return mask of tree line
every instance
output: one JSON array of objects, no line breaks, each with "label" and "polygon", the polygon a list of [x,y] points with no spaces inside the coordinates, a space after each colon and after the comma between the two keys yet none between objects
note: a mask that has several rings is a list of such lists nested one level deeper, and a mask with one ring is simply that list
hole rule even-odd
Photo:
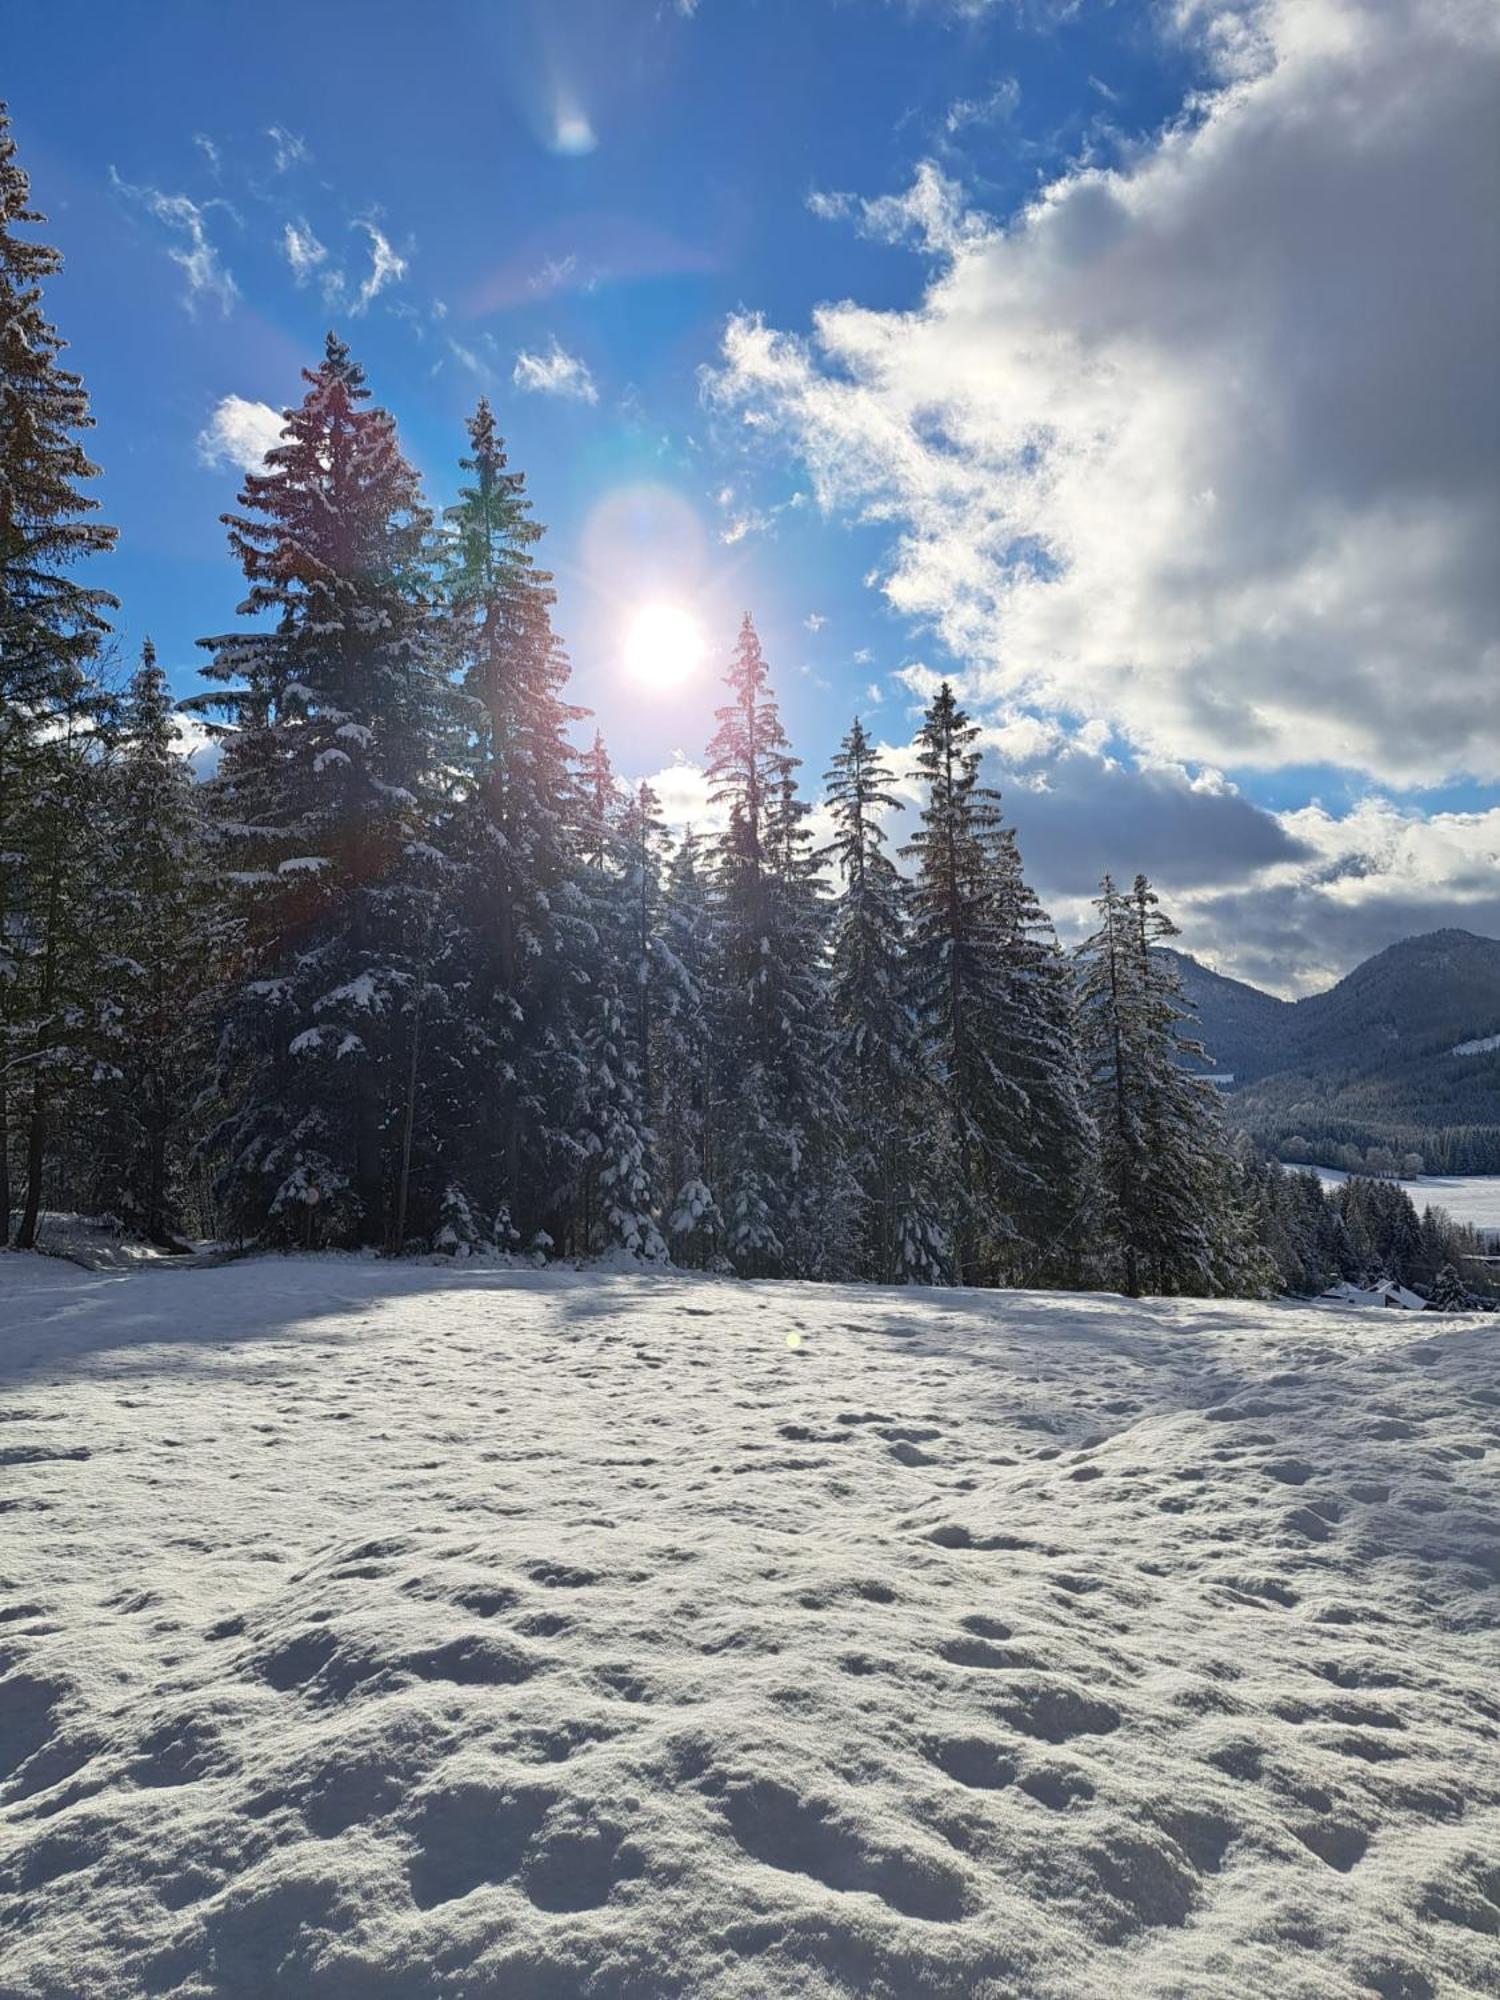
[{"label": "tree line", "polygon": [[179,750],[177,710],[149,643],[124,687],[106,672],[111,599],[78,577],[114,539],[87,493],[89,404],[41,301],[58,253],[36,243],[27,180],[0,120],[0,1225],[26,1248],[46,1206],[109,1213],[164,1246],[188,1234],[287,1246],[628,1255],[763,1276],[1118,1286],[1130,1292],[1249,1292],[1277,1280],[1254,1174],[1225,1138],[1213,1089],[1185,1067],[1195,1047],[1173,963],[1154,947],[1176,933],[1145,879],[1101,885],[1095,934],[1066,955],[1026,877],[1014,830],[981,770],[980,733],[946,684],[928,706],[913,752],[920,800],[897,858],[889,851],[895,776],[856,719],[825,778],[832,845],[820,850],[755,625],[744,617],[705,758],[718,829],[670,838],[649,785],[623,786],[598,733],[583,749],[531,501],[483,400],[467,424],[455,501],[435,514],[348,347],[332,334],[280,436],[223,521],[246,586],[231,629],[205,640],[204,689],[183,703],[218,746],[214,774],[197,783]]}]

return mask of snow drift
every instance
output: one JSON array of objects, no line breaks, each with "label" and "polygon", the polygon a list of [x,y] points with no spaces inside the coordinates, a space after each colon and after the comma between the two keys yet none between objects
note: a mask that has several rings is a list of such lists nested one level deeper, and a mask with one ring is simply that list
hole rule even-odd
[{"label": "snow drift", "polygon": [[615,1997],[1149,1995],[1411,2000],[1494,1992],[1500,1977],[1500,1504],[1500,1346],[1492,1323],[1234,1304],[720,1283],[681,1277],[394,1268],[356,1259],[263,1260],[205,1272],[89,1273],[20,1257],[0,1266],[0,1992],[7,1996]]}]

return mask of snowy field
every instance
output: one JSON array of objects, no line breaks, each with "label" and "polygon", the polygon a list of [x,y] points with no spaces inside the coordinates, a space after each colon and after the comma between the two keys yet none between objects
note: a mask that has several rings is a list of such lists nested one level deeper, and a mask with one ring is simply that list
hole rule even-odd
[{"label": "snowy field", "polygon": [[[1500,1232],[1500,1175],[1437,1176],[1433,1175],[1400,1181],[1420,1215],[1429,1206],[1441,1208],[1456,1221],[1481,1229]],[[1326,1187],[1341,1184],[1351,1178],[1345,1171],[1319,1167],[1313,1169]]]},{"label": "snowy field", "polygon": [[731,1284],[682,1277],[447,1272],[332,1258],[129,1275],[7,1257],[0,1278],[0,1994],[102,2000],[149,1994],[333,2000],[987,1996],[1441,2000],[1500,1991],[1500,1345],[1493,1321],[1246,1305]]}]

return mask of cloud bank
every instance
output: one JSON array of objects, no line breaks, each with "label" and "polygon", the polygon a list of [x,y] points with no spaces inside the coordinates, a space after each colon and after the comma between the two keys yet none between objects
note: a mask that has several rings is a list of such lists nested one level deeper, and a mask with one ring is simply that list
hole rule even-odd
[{"label": "cloud bank", "polygon": [[976,703],[1027,700],[1059,713],[1101,718],[1147,755],[1248,768],[1330,763],[1369,774],[1387,792],[1468,775],[1500,778],[1500,705],[1487,696],[1498,680],[1500,382],[1493,342],[1500,311],[1491,193],[1500,182],[1500,14],[1485,0],[1269,0],[1212,13],[1185,3],[1178,21],[1215,51],[1218,83],[1181,121],[1121,168],[1073,167],[1005,226],[968,212],[956,184],[925,163],[906,195],[820,204],[872,234],[913,237],[940,265],[914,311],[828,304],[803,338],[744,314],[732,320],[709,395],[795,448],[822,507],[889,524],[892,545],[880,582],[893,607],[931,625],[957,659]]}]

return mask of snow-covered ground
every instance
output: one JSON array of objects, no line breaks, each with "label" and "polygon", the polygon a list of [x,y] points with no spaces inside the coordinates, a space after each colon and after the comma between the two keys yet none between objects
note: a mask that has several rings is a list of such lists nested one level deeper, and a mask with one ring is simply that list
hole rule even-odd
[{"label": "snow-covered ground", "polygon": [[678,1276],[443,1271],[330,1258],[124,1274],[0,1257],[0,1994],[118,2000],[141,1994],[342,2000],[874,1996],[1439,2000],[1500,1991],[1500,1346],[1494,1321],[1249,1305],[717,1283]]},{"label": "snow-covered ground", "polygon": [[[1500,1175],[1424,1176],[1399,1182],[1411,1198],[1419,1214],[1430,1206],[1441,1208],[1456,1221],[1491,1231],[1500,1231]],[[1325,1186],[1337,1185],[1349,1180],[1349,1174],[1341,1170],[1319,1167],[1314,1169]]]}]

